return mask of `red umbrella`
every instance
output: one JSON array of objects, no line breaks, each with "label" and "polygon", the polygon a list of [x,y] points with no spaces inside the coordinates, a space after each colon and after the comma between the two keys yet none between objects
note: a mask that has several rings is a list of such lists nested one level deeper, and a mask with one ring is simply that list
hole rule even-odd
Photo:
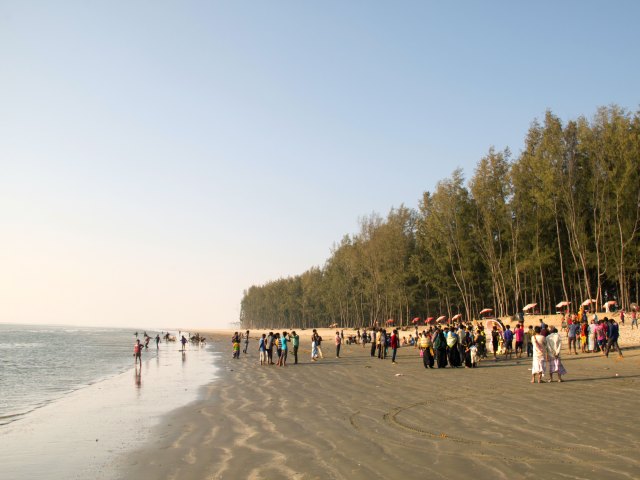
[{"label": "red umbrella", "polygon": [[429,323],[430,324],[434,322],[434,317],[429,317],[425,320],[425,324]]},{"label": "red umbrella", "polygon": [[461,318],[462,318],[462,314],[458,314],[454,315],[451,319],[453,321],[455,321]]},{"label": "red umbrella", "polygon": [[417,317],[413,319],[412,322],[413,324],[417,324],[420,320],[420,319],[421,318]]},{"label": "red umbrella", "polygon": [[393,319],[389,319],[385,322],[388,324],[392,324],[395,323],[395,320]]},{"label": "red umbrella", "polygon": [[437,323],[442,323],[440,322],[446,321],[447,317],[443,315],[443,316],[438,317],[436,320]]},{"label": "red umbrella", "polygon": [[482,310],[478,313],[481,315],[487,314],[492,312],[494,311],[490,308],[486,308]]}]

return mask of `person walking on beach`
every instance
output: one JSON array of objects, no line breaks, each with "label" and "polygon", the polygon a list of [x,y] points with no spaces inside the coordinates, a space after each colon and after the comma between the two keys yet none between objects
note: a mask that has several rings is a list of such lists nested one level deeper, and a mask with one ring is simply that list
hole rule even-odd
[{"label": "person walking on beach", "polygon": [[634,326],[635,326],[637,330],[638,328],[637,311],[636,308],[633,308],[631,312],[631,329],[632,331]]},{"label": "person walking on beach", "polygon": [[262,334],[262,335],[259,341],[259,353],[260,365],[262,365],[266,364],[267,360],[266,347],[266,334]]},{"label": "person walking on beach", "polygon": [[622,353],[618,344],[619,332],[619,325],[612,318],[609,323],[608,330],[608,339],[606,345],[606,356],[608,357],[610,350],[613,348],[618,351],[619,357],[621,358],[623,357]]},{"label": "person walking on beach", "polygon": [[185,352],[186,350],[186,346],[187,340],[184,335],[182,335],[180,340],[182,345],[182,352]]},{"label": "person walking on beach", "polygon": [[549,370],[549,382],[553,382],[553,374],[557,372],[558,378],[558,382],[562,382],[562,375],[566,374],[566,371],[560,359],[562,343],[561,337],[555,327],[551,327],[551,333],[545,338]]},{"label": "person walking on beach", "polygon": [[318,334],[316,334],[316,344],[317,354],[320,359],[324,359],[321,346],[323,338]]},{"label": "person walking on beach", "polygon": [[534,335],[532,339],[533,345],[533,350],[532,373],[531,383],[535,382],[537,376],[537,383],[541,383],[543,377],[546,369],[546,341],[545,336],[541,335],[541,326],[536,326],[534,330]]},{"label": "person walking on beach", "polygon": [[341,332],[336,332],[335,342],[336,348],[336,358],[340,358],[340,350],[342,341],[342,337],[340,333]]},{"label": "person walking on beach", "polygon": [[298,355],[299,341],[299,337],[296,333],[295,331],[292,331],[290,336],[291,344],[293,352],[294,360],[294,364],[298,364]]},{"label": "person walking on beach", "polygon": [[396,364],[396,360],[397,350],[399,346],[399,342],[398,331],[394,329],[391,336],[390,341],[390,347],[392,351],[392,364]]},{"label": "person walking on beach", "polygon": [[312,361],[317,361],[318,356],[317,341],[317,330],[313,328],[311,339],[311,357]]},{"label": "person walking on beach", "polygon": [[160,336],[158,333],[155,338],[155,341],[157,350],[159,350]]},{"label": "person walking on beach", "polygon": [[248,347],[249,343],[249,330],[247,330],[244,337],[244,346],[243,353],[246,354],[247,354]]},{"label": "person walking on beach", "polygon": [[142,366],[141,362],[141,358],[142,350],[143,347],[139,339],[136,339],[136,341],[134,345],[134,352],[133,354],[134,358],[134,362],[137,366],[139,360],[140,366],[141,367]]}]

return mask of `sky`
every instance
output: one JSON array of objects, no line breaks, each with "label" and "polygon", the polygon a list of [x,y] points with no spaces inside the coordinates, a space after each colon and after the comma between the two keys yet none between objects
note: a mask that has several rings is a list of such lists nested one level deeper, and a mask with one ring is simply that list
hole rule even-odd
[{"label": "sky", "polygon": [[277,278],[295,275],[325,262],[335,241],[358,230],[358,218],[376,212],[384,215],[394,206],[416,207],[421,196],[460,166],[468,179],[491,146],[520,153],[529,124],[550,109],[563,120],[593,115],[597,107],[614,103],[635,112],[640,104],[640,67],[637,60],[639,1],[548,1],[533,2],[330,1],[0,1],[0,322],[172,328],[223,328],[238,321],[243,290]]}]

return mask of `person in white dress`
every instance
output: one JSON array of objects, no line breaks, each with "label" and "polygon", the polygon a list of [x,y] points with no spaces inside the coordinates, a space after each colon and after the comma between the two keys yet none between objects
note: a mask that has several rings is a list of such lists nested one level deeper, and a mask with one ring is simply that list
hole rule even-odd
[{"label": "person in white dress", "polygon": [[562,340],[556,328],[552,326],[552,331],[546,338],[546,346],[550,379],[549,377],[549,382],[553,382],[553,374],[557,372],[558,382],[562,382],[562,375],[566,374],[566,370],[563,365],[561,359],[561,354]]},{"label": "person in white dress", "polygon": [[543,377],[546,369],[546,359],[547,353],[546,344],[546,340],[544,336],[540,334],[541,330],[541,326],[536,326],[534,330],[534,334],[532,338],[533,350],[532,375],[531,383],[535,382],[537,376],[537,383],[541,383]]}]

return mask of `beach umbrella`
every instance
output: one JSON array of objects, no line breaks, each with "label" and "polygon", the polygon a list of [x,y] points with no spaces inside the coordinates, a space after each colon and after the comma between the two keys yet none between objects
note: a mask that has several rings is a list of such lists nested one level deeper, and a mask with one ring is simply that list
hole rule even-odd
[{"label": "beach umbrella", "polygon": [[[493,328],[494,324],[496,326],[500,332],[504,331],[504,327],[502,323],[499,319],[488,319],[484,321],[484,323],[485,331],[490,332]],[[487,335],[489,335],[488,332]]]},{"label": "beach umbrella", "polygon": [[445,321],[446,321],[447,317],[443,315],[443,316],[438,317],[436,320],[437,323],[441,323]]},{"label": "beach umbrella", "polygon": [[525,312],[532,309],[537,306],[537,303],[529,303],[531,304],[527,304],[523,309],[524,313]]},{"label": "beach umbrella", "polygon": [[417,317],[413,319],[412,322],[413,324],[417,324],[420,320],[420,319],[421,318]]},{"label": "beach umbrella", "polygon": [[389,319],[385,322],[388,324],[392,324],[395,323],[395,320],[393,319]]},{"label": "beach umbrella", "polygon": [[593,303],[596,303],[596,300],[594,299],[587,299],[580,305],[583,306],[589,306]]},{"label": "beach umbrella", "polygon": [[425,319],[425,324],[430,324],[434,323],[434,317],[427,317],[429,318]]},{"label": "beach umbrella", "polygon": [[568,307],[569,306],[571,302],[567,301],[562,301],[556,305],[556,308]]},{"label": "beach umbrella", "polygon": [[459,313],[459,314],[454,315],[451,319],[452,321],[456,321],[461,318],[462,318],[462,314]]}]

